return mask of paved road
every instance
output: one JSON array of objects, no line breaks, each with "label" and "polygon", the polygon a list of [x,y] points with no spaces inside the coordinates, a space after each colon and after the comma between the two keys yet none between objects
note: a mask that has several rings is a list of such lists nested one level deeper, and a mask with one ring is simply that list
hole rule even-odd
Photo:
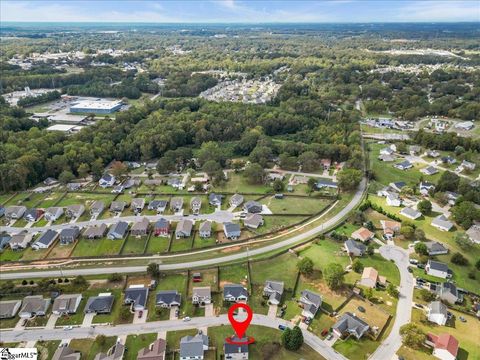
[{"label": "paved road", "polygon": [[392,245],[386,245],[379,249],[382,256],[387,259],[393,259],[400,273],[400,284],[399,291],[400,293],[395,320],[391,331],[388,336],[370,357],[373,360],[386,360],[393,359],[396,353],[402,344],[402,340],[399,331],[401,326],[410,322],[413,297],[414,282],[412,274],[408,273],[409,260],[409,256],[407,251],[399,247]]},{"label": "paved road", "polygon": [[[101,334],[108,336],[122,336],[133,334],[149,333],[163,331],[174,331],[195,328],[209,327],[230,324],[226,315],[222,315],[218,317],[203,317],[193,318],[188,323],[181,320],[173,320],[150,322],[139,324],[127,324],[114,326],[78,327],[68,331],[61,329],[41,329],[17,331],[2,331],[1,340],[4,342],[14,342],[40,340],[59,340],[94,337]],[[344,356],[338,353],[327,345],[314,334],[306,330],[302,330],[304,335],[305,343],[311,347],[318,353],[325,358],[329,360],[347,360]],[[255,314],[252,320],[252,324],[264,326],[277,329],[280,324],[290,326],[292,324],[282,319],[273,319],[263,315]]]},{"label": "paved road", "polygon": [[[211,266],[243,259],[259,255],[293,245],[297,243],[312,237],[335,225],[346,216],[361,202],[367,183],[365,179],[363,179],[352,199],[342,210],[319,226],[280,242],[260,248],[215,258],[202,260],[168,264],[159,264],[160,270],[180,270]],[[46,270],[30,272],[9,272],[3,271],[2,275],[2,279],[21,279],[28,278],[68,276],[87,275],[93,275],[98,274],[98,268],[65,269],[57,270]],[[102,274],[108,274],[115,273],[120,271],[125,274],[128,273],[133,273],[146,271],[146,265],[141,266],[109,267],[101,267]],[[152,256],[152,260],[156,259]]]}]

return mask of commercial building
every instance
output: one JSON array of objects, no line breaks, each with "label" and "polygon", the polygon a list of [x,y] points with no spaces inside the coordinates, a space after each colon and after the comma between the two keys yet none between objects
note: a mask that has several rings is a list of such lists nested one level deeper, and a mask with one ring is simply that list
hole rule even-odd
[{"label": "commercial building", "polygon": [[113,100],[115,101],[101,100],[99,99],[95,101],[82,101],[70,107],[70,113],[88,113],[105,114],[109,114],[113,113],[118,110],[122,107],[122,103],[119,101]]}]

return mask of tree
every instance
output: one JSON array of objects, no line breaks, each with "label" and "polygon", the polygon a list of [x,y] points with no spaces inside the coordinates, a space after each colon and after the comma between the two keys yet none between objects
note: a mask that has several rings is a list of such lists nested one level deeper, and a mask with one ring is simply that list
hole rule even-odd
[{"label": "tree", "polygon": [[275,192],[282,192],[284,189],[284,182],[279,179],[275,179],[272,186]]},{"label": "tree", "polygon": [[68,170],[63,170],[65,171],[62,171],[58,178],[61,183],[65,184],[71,182],[75,177],[72,172]]},{"label": "tree", "polygon": [[297,326],[296,326],[292,329],[288,328],[288,327],[283,331],[281,339],[282,343],[283,346],[288,350],[293,351],[297,351],[302,346],[304,341],[303,336],[301,329]]},{"label": "tree", "polygon": [[414,232],[414,236],[415,240],[420,241],[424,241],[426,240],[426,236],[424,231],[422,229],[418,228],[416,228]]},{"label": "tree", "polygon": [[463,250],[467,250],[471,249],[472,245],[472,243],[469,238],[467,234],[463,232],[456,232],[454,235],[454,239],[457,245]]},{"label": "tree", "polygon": [[425,243],[421,242],[415,244],[414,248],[415,252],[416,253],[420,255],[428,255],[428,249]]},{"label": "tree", "polygon": [[437,184],[436,189],[437,192],[453,191],[457,191],[456,190],[459,184],[460,178],[457,174],[454,173],[449,171],[444,171],[446,172],[443,172]]},{"label": "tree", "polygon": [[249,159],[252,163],[257,163],[261,165],[261,166],[265,168],[266,167],[273,156],[271,147],[265,146],[260,146],[258,144],[250,154]]},{"label": "tree", "polygon": [[90,170],[90,166],[88,165],[89,164],[83,163],[78,166],[77,170],[79,177],[83,178],[84,180],[88,175]]},{"label": "tree", "polygon": [[309,178],[307,182],[307,185],[308,189],[312,191],[312,192],[316,190],[317,188],[317,180],[313,178]]},{"label": "tree", "polygon": [[302,171],[307,172],[316,170],[318,167],[318,156],[315,152],[311,151],[307,151],[303,153],[298,157],[298,160],[302,167]]},{"label": "tree", "polygon": [[363,295],[366,299],[370,300],[372,299],[374,295],[373,290],[372,288],[366,288],[361,291],[363,291]]},{"label": "tree", "polygon": [[288,349],[290,340],[292,335],[292,328],[291,330],[288,326],[282,333],[281,340],[283,346],[287,349]]},{"label": "tree", "polygon": [[125,321],[129,319],[131,315],[130,308],[126,306],[122,306],[121,310],[120,311],[120,316],[121,320]]},{"label": "tree", "polygon": [[362,173],[360,170],[354,169],[347,169],[345,168],[340,171],[337,176],[338,181],[338,185],[341,190],[346,191],[352,190],[356,189],[358,185],[362,179]]},{"label": "tree", "polygon": [[343,285],[344,279],[344,271],[341,265],[337,263],[331,263],[326,266],[326,267],[323,274],[325,280],[328,286],[332,289],[337,289]]},{"label": "tree", "polygon": [[372,256],[374,254],[375,248],[373,244],[369,244],[367,247],[367,255]]},{"label": "tree", "polygon": [[432,209],[432,204],[430,201],[426,200],[421,200],[417,205],[417,209],[424,215],[428,215],[431,213]]},{"label": "tree", "polygon": [[420,296],[424,301],[429,302],[433,301],[436,299],[436,295],[428,290],[426,289],[421,289],[420,292]]},{"label": "tree", "polygon": [[424,343],[426,338],[426,334],[419,328],[417,324],[413,323],[409,323],[404,325],[400,329],[400,334],[402,337],[402,342],[405,346],[410,347],[416,349],[420,349]]},{"label": "tree", "polygon": [[413,239],[415,231],[415,230],[412,226],[403,224],[401,225],[400,234],[401,234],[405,237],[404,238],[409,240]]},{"label": "tree", "polygon": [[451,260],[452,263],[462,266],[464,266],[468,265],[469,262],[467,258],[464,257],[461,253],[457,252],[452,255]]},{"label": "tree", "polygon": [[465,229],[467,229],[471,227],[474,221],[480,220],[480,212],[476,208],[474,203],[470,201],[462,201],[451,209],[452,216],[455,221]]},{"label": "tree", "polygon": [[479,270],[480,270],[480,259],[478,259],[475,264],[476,269]]},{"label": "tree", "polygon": [[162,158],[157,162],[156,169],[159,174],[166,174],[170,172],[175,170],[175,163],[173,159],[166,156]]},{"label": "tree", "polygon": [[80,276],[75,277],[72,282],[72,285],[77,286],[83,286],[87,285],[87,281],[83,276],[79,275]]},{"label": "tree", "polygon": [[359,259],[355,259],[352,264],[352,270],[357,273],[362,273],[364,268],[364,266]]},{"label": "tree", "polygon": [[108,280],[111,282],[118,282],[122,280],[123,278],[124,277],[120,274],[118,273],[114,273],[109,275]]},{"label": "tree", "polygon": [[399,296],[399,292],[397,288],[393,284],[389,283],[387,287],[387,293],[391,296],[395,298],[398,298]]},{"label": "tree", "polygon": [[120,161],[114,161],[110,167],[109,172],[114,176],[118,178],[119,177],[126,175],[128,172],[128,166],[124,163]]},{"label": "tree", "polygon": [[313,270],[313,262],[309,257],[305,257],[303,258],[297,262],[297,268],[300,273],[304,275],[308,275],[312,274]]},{"label": "tree", "polygon": [[256,163],[253,163],[246,167],[245,171],[244,172],[244,176],[247,180],[248,183],[253,184],[262,184],[264,180],[264,172],[263,168],[260,164]]},{"label": "tree", "polygon": [[154,278],[158,278],[160,274],[159,265],[156,263],[149,263],[147,267],[147,274]]}]

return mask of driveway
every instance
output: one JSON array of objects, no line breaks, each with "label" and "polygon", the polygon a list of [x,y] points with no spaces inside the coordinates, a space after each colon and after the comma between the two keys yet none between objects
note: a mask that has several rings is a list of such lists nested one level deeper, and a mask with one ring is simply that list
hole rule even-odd
[{"label": "driveway", "polygon": [[56,321],[57,321],[60,316],[61,315],[51,314],[49,318],[45,327],[47,329],[53,329],[55,326]]},{"label": "driveway", "polygon": [[148,313],[148,310],[144,309],[143,312],[142,317],[139,317],[139,315],[140,311],[135,311],[133,321],[134,324],[141,324],[146,322]]},{"label": "driveway", "polygon": [[170,307],[170,312],[169,319],[172,320],[176,320],[179,318],[176,316],[176,312],[178,309],[178,307],[172,307],[171,309]]},{"label": "driveway", "polygon": [[208,304],[206,305],[205,306],[205,316],[208,317],[213,317],[215,315],[214,312],[214,305],[212,304]]},{"label": "driveway", "polygon": [[268,315],[266,315],[270,318],[276,318],[277,311],[278,309],[278,305],[276,305],[270,304],[268,310]]},{"label": "driveway", "polygon": [[96,314],[94,313],[87,313],[86,315],[85,313],[84,319],[81,326],[84,327],[90,327],[92,323],[93,319]]}]

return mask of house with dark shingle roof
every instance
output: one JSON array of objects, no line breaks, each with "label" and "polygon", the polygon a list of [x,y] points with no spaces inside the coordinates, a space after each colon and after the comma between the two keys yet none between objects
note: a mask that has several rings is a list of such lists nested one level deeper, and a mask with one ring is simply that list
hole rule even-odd
[{"label": "house with dark shingle roof", "polygon": [[160,218],[154,225],[154,235],[157,236],[165,237],[169,237],[169,233],[170,227],[169,223],[166,219],[162,218]]},{"label": "house with dark shingle roof", "polygon": [[298,301],[299,305],[303,308],[302,316],[309,318],[314,318],[320,307],[322,303],[322,296],[309,290],[303,290],[300,297]]},{"label": "house with dark shingle roof", "polygon": [[367,249],[365,245],[361,243],[355,241],[351,239],[349,239],[344,243],[344,247],[349,256],[354,256],[359,257],[363,256]]},{"label": "house with dark shingle roof", "polygon": [[256,229],[264,223],[263,217],[259,214],[249,214],[245,217],[244,221],[244,225],[247,227],[251,228]]},{"label": "house with dark shingle roof", "polygon": [[280,281],[268,280],[266,280],[264,285],[263,292],[263,296],[264,298],[268,298],[268,302],[269,304],[278,305],[281,301],[282,296],[284,291],[284,282]]},{"label": "house with dark shingle roof", "polygon": [[99,181],[99,185],[103,188],[112,187],[115,183],[116,180],[114,176],[107,173],[102,176]]},{"label": "house with dark shingle roof", "polygon": [[131,305],[134,311],[144,310],[146,308],[148,297],[149,290],[148,287],[144,287],[143,285],[139,286],[132,285],[124,291],[124,305]]},{"label": "house with dark shingle roof", "polygon": [[432,260],[428,260],[427,264],[425,267],[425,272],[429,275],[439,277],[444,279],[449,278],[453,275],[447,264],[440,262]]},{"label": "house with dark shingle roof", "polygon": [[97,200],[92,203],[90,207],[90,212],[91,216],[97,216],[104,210],[105,206],[104,202],[99,200]]},{"label": "house with dark shingle roof", "polygon": [[223,224],[223,226],[224,234],[227,239],[233,240],[237,240],[241,235],[241,230],[240,225],[235,223],[229,222]]},{"label": "house with dark shingle roof", "polygon": [[147,347],[143,348],[139,350],[137,356],[137,360],[165,360],[166,346],[166,340],[159,338]]},{"label": "house with dark shingle roof", "polygon": [[23,232],[21,232],[21,233],[13,235],[11,239],[8,244],[12,250],[16,250],[25,249],[32,240],[33,236],[31,233]]},{"label": "house with dark shingle roof", "polygon": [[363,335],[371,328],[368,324],[350,312],[347,312],[341,316],[341,317],[332,327],[333,332],[338,336],[341,337],[352,335],[358,340],[363,337]]},{"label": "house with dark shingle roof", "polygon": [[144,236],[148,234],[149,223],[150,224],[148,219],[144,217],[139,221],[135,222],[132,226],[130,232],[132,236]]},{"label": "house with dark shingle roof", "polygon": [[248,201],[244,204],[244,211],[248,212],[249,213],[261,213],[263,208],[263,205],[260,203],[256,201],[252,200]]},{"label": "house with dark shingle roof", "polygon": [[168,204],[168,201],[166,200],[153,200],[149,202],[148,206],[148,210],[153,210],[157,211],[158,215],[160,213],[162,213],[165,211]]},{"label": "house with dark shingle roof", "polygon": [[225,341],[223,348],[225,359],[232,360],[248,360],[249,356],[249,340],[247,337],[239,338],[237,336],[233,336],[229,339],[232,341]]},{"label": "house with dark shingle roof", "polygon": [[19,310],[22,303],[22,301],[20,300],[7,300],[5,301],[0,301],[0,319],[3,319],[14,318]]},{"label": "house with dark shingle roof", "polygon": [[209,196],[209,204],[216,207],[216,206],[220,206],[222,203],[223,197],[224,196],[220,194],[210,193]]},{"label": "house with dark shingle roof", "polygon": [[33,208],[29,208],[24,214],[23,218],[29,222],[34,222],[41,218],[44,213],[45,212],[41,209]]},{"label": "house with dark shingle roof", "polygon": [[337,189],[338,187],[338,183],[333,181],[334,180],[326,179],[321,179],[317,181],[316,184],[317,189],[322,189],[326,188]]},{"label": "house with dark shingle roof", "polygon": [[62,245],[66,245],[71,244],[77,240],[80,235],[80,231],[79,227],[75,226],[71,226],[73,227],[62,229],[60,233],[60,244]]},{"label": "house with dark shingle roof", "polygon": [[440,299],[449,303],[450,304],[462,303],[463,301],[463,295],[453,283],[449,282],[445,282],[438,285],[437,284],[436,292],[438,295],[439,299]]},{"label": "house with dark shingle roof", "polygon": [[111,226],[111,227],[107,235],[107,238],[112,240],[123,239],[125,236],[127,232],[128,228],[128,223],[123,221],[119,221],[119,222]]},{"label": "house with dark shingle roof", "polygon": [[50,299],[44,299],[40,294],[35,296],[27,296],[23,298],[22,306],[18,315],[22,318],[30,318],[34,316],[45,316],[45,315],[50,304]]},{"label": "house with dark shingle roof", "polygon": [[33,250],[45,249],[49,248],[55,241],[58,237],[59,235],[56,231],[49,229],[42,234],[32,245]]},{"label": "house with dark shingle roof", "polygon": [[223,293],[223,300],[229,302],[247,301],[248,299],[248,292],[246,288],[239,284],[227,284],[224,286]]},{"label": "house with dark shingle roof", "polygon": [[163,291],[158,291],[156,295],[156,306],[158,306],[164,308],[169,308],[182,305],[181,304],[181,294],[176,290],[161,290]]},{"label": "house with dark shingle roof", "polygon": [[422,215],[420,212],[414,209],[409,207],[405,207],[400,211],[400,215],[402,215],[412,220],[415,220],[421,217]]},{"label": "house with dark shingle roof", "polygon": [[9,243],[12,237],[7,233],[5,232],[1,233],[0,234],[0,250],[3,250]]},{"label": "house with dark shingle roof", "polygon": [[125,201],[112,201],[112,202],[109,209],[110,209],[110,212],[115,213],[117,214],[122,212],[125,208],[127,204]]},{"label": "house with dark shingle roof", "polygon": [[4,212],[5,217],[9,220],[16,220],[22,218],[27,209],[25,206],[9,206],[5,208],[5,214]]},{"label": "house with dark shingle roof", "polygon": [[448,253],[448,249],[442,244],[438,242],[434,241],[427,241],[429,242],[425,242],[426,248],[427,246],[428,255],[430,256],[434,256],[446,254]]},{"label": "house with dark shingle roof", "polygon": [[211,235],[212,226],[212,222],[210,221],[204,221],[206,222],[202,222],[199,227],[199,236],[202,238],[209,238]]},{"label": "house with dark shingle roof", "polygon": [[93,296],[89,298],[85,306],[84,313],[108,314],[111,312],[115,298],[114,296],[109,293],[102,293],[97,296]]}]

